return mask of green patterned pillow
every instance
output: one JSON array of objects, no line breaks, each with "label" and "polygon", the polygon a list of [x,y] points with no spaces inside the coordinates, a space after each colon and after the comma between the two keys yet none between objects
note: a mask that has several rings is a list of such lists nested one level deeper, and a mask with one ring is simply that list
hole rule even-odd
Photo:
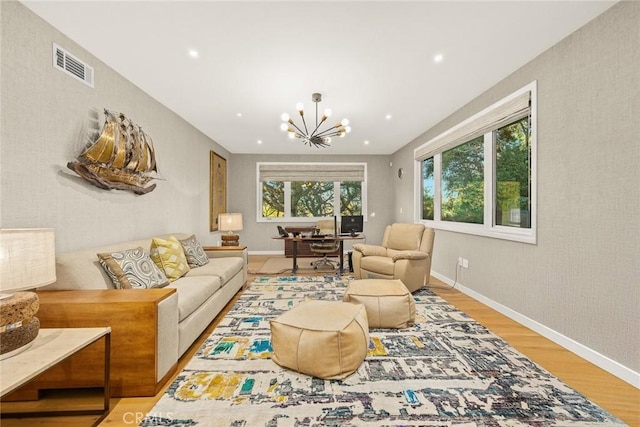
[{"label": "green patterned pillow", "polygon": [[186,257],[181,244],[173,235],[167,239],[153,238],[151,243],[150,254],[152,260],[164,273],[170,282],[174,281],[185,274],[190,270]]},{"label": "green patterned pillow", "polygon": [[169,282],[164,274],[155,264],[151,259],[149,255],[141,246],[137,248],[111,253],[97,253],[99,261],[117,289],[135,289],[158,288],[166,286]]},{"label": "green patterned pillow", "polygon": [[205,265],[209,263],[209,259],[202,246],[195,236],[193,235],[186,239],[179,240],[186,256],[189,267],[194,268],[199,267]]}]

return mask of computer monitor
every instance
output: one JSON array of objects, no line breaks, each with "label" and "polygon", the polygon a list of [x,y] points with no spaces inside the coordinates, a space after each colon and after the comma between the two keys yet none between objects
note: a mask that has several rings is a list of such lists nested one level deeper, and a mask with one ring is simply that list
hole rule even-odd
[{"label": "computer monitor", "polygon": [[362,233],[363,231],[363,215],[356,215],[354,216],[342,216],[341,219],[341,231],[340,229],[341,234],[345,234]]}]

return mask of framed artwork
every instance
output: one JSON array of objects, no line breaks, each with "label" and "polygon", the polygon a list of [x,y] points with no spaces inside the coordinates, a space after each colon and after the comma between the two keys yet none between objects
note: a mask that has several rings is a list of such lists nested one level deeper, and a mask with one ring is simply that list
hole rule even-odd
[{"label": "framed artwork", "polygon": [[218,214],[226,212],[227,178],[227,164],[226,159],[212,151],[210,153],[210,231],[218,231]]}]

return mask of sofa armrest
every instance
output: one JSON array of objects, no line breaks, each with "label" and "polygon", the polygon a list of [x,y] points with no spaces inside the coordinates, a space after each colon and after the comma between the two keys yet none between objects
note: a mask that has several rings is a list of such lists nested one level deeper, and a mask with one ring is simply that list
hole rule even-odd
[{"label": "sofa armrest", "polygon": [[403,251],[397,252],[393,254],[392,259],[394,262],[402,259],[411,260],[419,260],[428,258],[429,254],[425,252],[419,251],[413,251],[409,250],[407,251]]},{"label": "sofa armrest", "polygon": [[236,257],[241,257],[243,260],[243,278],[242,276],[243,283],[246,283],[248,274],[248,252],[246,246],[204,246],[203,248],[205,252],[209,258]]},{"label": "sofa armrest", "polygon": [[[111,340],[111,388],[113,396],[154,396],[176,368],[178,356],[177,351],[178,330],[177,307],[177,291],[173,288],[154,289],[91,290],[53,291],[38,291],[40,307],[37,315],[43,328],[59,328],[108,326],[112,327]],[[99,351],[88,348],[55,367],[33,382],[38,389],[61,388],[96,387],[95,383],[101,381],[103,358]],[[165,318],[175,316],[173,320]]]},{"label": "sofa armrest", "polygon": [[354,250],[360,252],[364,256],[387,256],[387,250],[385,247],[376,245],[366,244],[356,244],[352,246]]}]

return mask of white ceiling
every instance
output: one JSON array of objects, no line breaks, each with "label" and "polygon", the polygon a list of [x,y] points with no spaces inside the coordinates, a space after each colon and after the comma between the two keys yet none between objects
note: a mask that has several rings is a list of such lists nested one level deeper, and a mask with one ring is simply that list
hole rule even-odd
[{"label": "white ceiling", "polygon": [[[359,1],[355,2],[285,1],[75,1],[22,1],[25,5],[118,72],[232,153],[333,154],[391,154],[611,6],[615,2],[589,1],[438,1]],[[305,118],[315,121],[311,93],[320,92],[324,97],[319,110],[333,109],[332,123],[347,116],[354,130],[344,138],[335,138],[330,149],[309,148],[280,130],[280,116],[284,111],[294,116],[296,102],[305,102]],[[190,48],[200,52],[197,60],[189,56]],[[437,53],[445,57],[440,64],[432,60]],[[100,85],[100,75],[96,75],[96,85]]]}]

